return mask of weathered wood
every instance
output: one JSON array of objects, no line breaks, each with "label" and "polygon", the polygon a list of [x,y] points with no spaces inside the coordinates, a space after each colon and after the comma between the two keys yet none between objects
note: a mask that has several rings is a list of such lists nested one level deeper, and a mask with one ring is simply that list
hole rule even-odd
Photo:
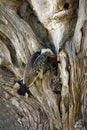
[{"label": "weathered wood", "polygon": [[21,130],[48,130],[50,129],[49,122],[48,118],[46,114],[36,99],[35,100],[32,96],[27,99],[28,98],[18,95],[17,90],[18,89],[17,84],[15,87],[14,84],[14,79],[15,81],[14,75],[9,72],[10,71],[2,70],[0,67],[0,130],[7,130],[5,129],[14,130],[16,129]]},{"label": "weathered wood", "polygon": [[[56,48],[56,52],[63,44],[63,49],[64,47],[64,43],[67,39],[68,42],[65,45],[65,49],[61,52],[59,53],[58,58],[60,58],[61,64],[59,65],[60,73],[61,78],[63,83],[62,90],[62,95],[61,93],[62,99],[61,103],[62,113],[62,117],[63,127],[64,129],[68,129],[73,128],[75,121],[81,113],[81,96],[83,92],[85,78],[84,80],[84,73],[83,66],[84,68],[83,55],[83,51],[82,47],[84,44],[83,40],[84,38],[83,34],[82,29],[84,25],[85,19],[85,0],[84,2],[80,1],[79,4],[79,9],[78,18],[75,29],[74,35],[75,36],[70,39],[69,36],[73,36],[73,33],[75,24],[75,19],[76,15],[74,15],[76,10],[78,6],[78,1],[75,7],[73,4],[76,1],[70,2],[72,1],[67,1],[66,3],[62,2],[59,2],[58,4],[60,5],[56,6],[58,2],[54,1],[52,4],[50,1],[44,1],[45,2],[43,6],[43,1],[39,1],[38,2],[31,0],[32,1],[28,1],[38,17],[38,18],[44,25],[47,29],[49,34],[53,40],[53,44],[54,44]],[[70,10],[68,11],[69,8],[65,10],[64,10],[64,5],[65,3],[66,5],[67,2],[70,7]],[[71,19],[73,19],[74,22],[73,22],[70,24]],[[62,14],[60,10],[63,10],[64,15]],[[47,9],[48,11],[45,15],[44,13]],[[62,30],[60,26],[60,24],[62,26]],[[78,50],[80,49],[80,51],[78,54]],[[51,29],[53,29],[52,32],[51,34]],[[48,4],[52,6],[47,6]],[[65,70],[65,74],[64,76],[64,72]],[[54,4],[55,6],[53,9]],[[83,5],[83,6],[80,5],[84,4]],[[38,4],[39,6],[36,5]],[[67,18],[66,16],[67,13]],[[42,9],[43,7],[43,11]],[[73,28],[72,26],[73,24]],[[68,27],[69,25],[69,29]],[[64,57],[64,61],[63,59]],[[65,68],[64,66],[65,64]],[[80,92],[80,96],[79,94]]]},{"label": "weathered wood", "polygon": [[56,0],[52,1],[48,0],[49,1],[45,0],[44,1],[38,0],[38,3],[37,0],[27,0],[30,4],[41,23],[43,23],[44,26],[48,31],[49,36],[51,40],[55,46],[56,52],[58,53],[59,48],[61,48],[70,35],[71,36],[72,36],[74,31],[75,25],[76,20],[77,16],[78,0],[71,0],[73,1],[69,0],[64,1]]},{"label": "weathered wood", "polygon": [[[56,0],[52,1],[48,0],[38,1],[34,0],[14,1],[9,1],[8,7],[5,0],[0,4],[0,44],[2,48],[0,48],[0,93],[0,100],[1,104],[0,115],[0,125],[1,129],[5,129],[7,126],[9,130],[12,129],[25,129],[36,130],[34,129],[41,130],[53,130],[57,129],[68,130],[74,130],[75,121],[81,117],[84,125],[81,129],[87,129],[87,90],[87,80],[86,82],[87,74],[86,75],[87,66],[86,62],[87,56],[87,46],[86,42],[87,40],[87,22],[87,9],[87,4],[86,0],[79,0],[79,6],[78,1],[74,0],[68,0],[64,1]],[[57,57],[60,62],[58,65],[58,74],[56,77],[53,72],[53,69],[46,72],[44,75],[42,80],[38,78],[35,82],[30,89],[32,96],[28,97],[27,99],[17,94],[18,87],[15,81],[22,77],[24,68],[28,57],[41,48],[49,48],[54,51],[56,50]],[[62,87],[61,94],[55,94],[53,91],[53,87],[51,83],[54,77],[60,78],[62,83]],[[8,112],[8,114],[4,114],[4,110]],[[11,127],[8,126],[11,120]],[[55,86],[58,88],[59,83]],[[12,117],[7,120],[8,116]],[[4,48],[6,51],[5,53],[3,52]],[[78,18],[77,15],[77,8],[78,10]],[[19,4],[15,5],[17,1]],[[80,110],[82,105],[82,111]],[[9,111],[10,107],[12,109]],[[1,121],[4,120],[4,123]]]},{"label": "weathered wood", "polygon": [[10,52],[12,59],[13,61],[14,59],[13,64],[14,64],[18,66],[20,66],[20,70],[21,72],[23,68],[22,64],[25,64],[27,60],[27,57],[31,54],[37,50],[39,50],[37,49],[42,47],[39,45],[37,40],[30,26],[28,25],[18,17],[15,11],[8,8],[9,7],[5,8],[1,3],[0,5],[0,14],[1,18],[0,22],[1,20],[0,29],[0,37],[2,41],[4,41],[5,44],[11,53]]},{"label": "weathered wood", "polygon": [[[25,63],[26,65],[27,58],[29,55],[36,51],[36,50],[41,48],[41,44],[40,46],[39,43],[30,26],[26,24],[23,20],[20,19],[14,10],[10,9],[6,6],[6,7],[2,4],[0,2],[0,41],[0,63],[7,63],[5,64],[0,64],[1,65],[0,68],[0,129],[7,129],[12,130],[13,129],[25,130],[23,129],[29,130],[27,129],[33,130],[37,129],[39,130],[44,129],[42,130],[49,129],[50,129],[49,121],[47,116],[45,112],[37,101],[32,97],[31,97],[27,99],[18,95],[17,91],[19,88],[18,84],[14,86],[14,85],[16,81],[17,80],[22,77],[22,74]],[[9,67],[10,63],[14,68],[14,70],[10,68]],[[18,73],[21,72],[19,77],[18,78]],[[16,72],[15,72],[16,68],[17,68],[17,72]],[[15,75],[14,76],[14,71],[15,73]],[[7,56],[7,60],[6,58]]]},{"label": "weathered wood", "polygon": [[[83,28],[85,36],[84,34],[84,74],[85,80],[84,87],[85,85],[83,92],[82,99],[81,104],[82,102],[82,113],[83,121],[85,124],[86,130],[87,128],[87,18]],[[87,5],[87,1],[86,3],[85,7]],[[87,12],[86,14],[86,19],[87,17]]]}]

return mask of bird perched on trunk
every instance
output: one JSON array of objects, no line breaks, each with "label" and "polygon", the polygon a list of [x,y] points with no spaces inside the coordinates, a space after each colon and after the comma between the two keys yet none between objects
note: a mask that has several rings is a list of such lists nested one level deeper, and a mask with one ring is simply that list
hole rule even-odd
[{"label": "bird perched on trunk", "polygon": [[50,68],[52,61],[56,56],[51,50],[47,48],[48,49],[41,49],[41,50],[36,52],[30,57],[29,58],[24,71],[23,78],[23,83],[27,85],[25,86],[31,87],[29,86],[33,86],[32,85],[36,80],[38,78],[42,79],[43,78],[43,74]]}]

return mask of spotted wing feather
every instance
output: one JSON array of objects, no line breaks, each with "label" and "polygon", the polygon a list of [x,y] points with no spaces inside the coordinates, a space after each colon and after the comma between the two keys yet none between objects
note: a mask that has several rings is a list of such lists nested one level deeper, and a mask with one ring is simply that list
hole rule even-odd
[{"label": "spotted wing feather", "polygon": [[47,61],[48,55],[47,56],[44,52],[44,54],[42,54],[38,56],[33,64],[34,71],[38,74],[39,73],[42,68],[43,70],[43,68],[45,65]]},{"label": "spotted wing feather", "polygon": [[35,76],[36,78],[37,75],[34,70],[33,68],[33,64],[36,59],[40,54],[40,52],[37,52],[35,53],[31,56],[29,58],[25,67],[24,73],[23,76],[23,83],[27,85],[28,87],[33,81]]}]

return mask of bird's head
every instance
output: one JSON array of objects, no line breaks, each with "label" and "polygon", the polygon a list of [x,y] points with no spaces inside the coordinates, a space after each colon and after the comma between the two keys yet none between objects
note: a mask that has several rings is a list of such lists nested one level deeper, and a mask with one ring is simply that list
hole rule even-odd
[{"label": "bird's head", "polygon": [[49,57],[54,58],[56,56],[52,51],[52,49],[51,51],[48,47],[47,49],[41,49],[41,54],[46,53]]}]

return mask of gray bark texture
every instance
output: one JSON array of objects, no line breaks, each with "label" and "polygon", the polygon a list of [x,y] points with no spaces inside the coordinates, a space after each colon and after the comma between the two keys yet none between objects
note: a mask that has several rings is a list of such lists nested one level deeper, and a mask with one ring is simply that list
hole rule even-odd
[{"label": "gray bark texture", "polygon": [[[49,0],[11,0],[0,0],[0,130],[87,130],[87,1],[85,0]],[[23,74],[27,60],[33,53],[43,48],[49,48],[53,51],[56,51],[57,58],[60,62],[58,65],[57,71],[58,75],[54,75],[53,70],[49,70],[43,74],[43,79],[37,79],[29,89],[30,94],[23,96],[19,95],[18,92],[19,86],[17,82],[18,80],[23,78]],[[60,87],[57,81],[56,84],[52,84],[52,81],[55,80],[61,79],[62,87]],[[53,90],[60,88],[61,93],[54,93]]]}]

